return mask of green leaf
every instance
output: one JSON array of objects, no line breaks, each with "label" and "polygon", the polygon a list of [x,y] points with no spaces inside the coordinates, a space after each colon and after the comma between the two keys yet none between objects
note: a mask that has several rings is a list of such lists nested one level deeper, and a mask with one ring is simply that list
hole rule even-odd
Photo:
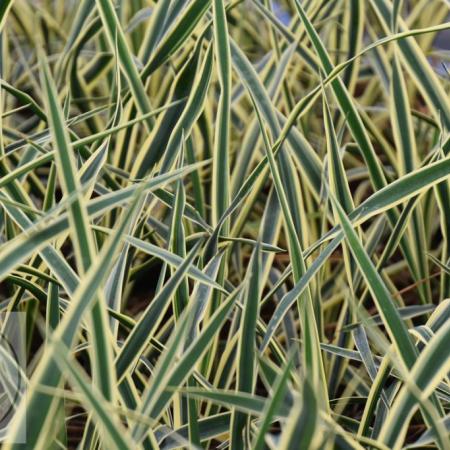
[{"label": "green leaf", "polygon": [[361,243],[354,230],[351,223],[340,205],[331,194],[331,199],[338,215],[346,240],[357,263],[372,294],[378,310],[392,342],[395,346],[398,354],[405,366],[409,369],[413,366],[417,358],[417,351],[410,337],[406,327],[398,313],[396,306],[393,301],[390,294]]},{"label": "green leaf", "polygon": [[313,442],[319,439],[315,433],[318,420],[318,403],[315,397],[315,392],[306,376],[303,386],[302,397],[297,399],[293,406],[280,440],[279,446],[283,449],[304,448],[310,448],[314,446]]},{"label": "green leaf", "polygon": [[132,448],[132,442],[126,437],[127,433],[121,424],[118,417],[111,416],[112,405],[106,406],[106,399],[101,397],[101,393],[95,391],[94,387],[90,385],[89,381],[86,376],[82,373],[82,369],[77,362],[70,357],[67,349],[60,343],[54,347],[57,362],[60,367],[69,377],[74,386],[81,392],[85,401],[93,411],[103,426],[102,428],[106,434],[105,439],[109,446],[118,450],[128,450]]},{"label": "green leaf", "polygon": [[172,28],[165,36],[154,51],[152,56],[141,73],[141,78],[145,80],[174,53],[187,39],[203,16],[210,5],[210,0],[193,0],[188,6]]},{"label": "green leaf", "polygon": [[[118,56],[121,68],[128,81],[132,93],[138,109],[144,115],[150,113],[152,109],[144,86],[139,76],[139,74],[134,62],[124,34],[111,2],[108,0],[96,0],[97,7],[108,38],[109,44],[113,50],[117,47]],[[145,121],[148,130],[153,129],[153,120],[149,116]]]},{"label": "green leaf", "polygon": [[[253,393],[256,384],[255,369],[255,334],[257,319],[259,315],[259,302],[261,290],[260,281],[261,273],[261,258],[260,245],[258,244],[253,251],[249,266],[247,285],[245,293],[244,308],[241,318],[241,335],[239,341],[237,355],[237,377],[236,390],[242,392],[249,393]],[[249,427],[249,422],[248,417],[238,411],[234,411],[232,416],[231,431],[231,444],[235,449],[244,448],[242,436],[245,429]]]},{"label": "green leaf", "polygon": [[[407,429],[410,419],[417,408],[417,395],[415,389],[419,390],[421,397],[420,401],[428,397],[433,391],[441,380],[446,377],[450,368],[450,356],[448,350],[448,343],[450,336],[450,321],[447,321],[438,331],[430,342],[421,353],[416,363],[412,368],[410,374],[410,381],[414,385],[411,387],[407,384],[402,388],[395,400],[383,426],[380,437],[380,440],[390,447],[393,448],[402,444],[406,434]],[[449,443],[445,441],[446,432],[440,436],[436,436],[437,441],[444,447]]]},{"label": "green leaf", "polygon": [[[214,195],[212,217],[214,225],[216,224],[227,208],[229,203],[229,140],[230,119],[231,105],[231,58],[225,4],[224,0],[212,0],[214,17],[213,21],[214,29],[215,58],[218,69],[219,81],[221,90],[218,105],[217,122],[217,127],[214,138],[213,169],[213,178],[212,183]],[[224,234],[229,234],[225,222]]]}]

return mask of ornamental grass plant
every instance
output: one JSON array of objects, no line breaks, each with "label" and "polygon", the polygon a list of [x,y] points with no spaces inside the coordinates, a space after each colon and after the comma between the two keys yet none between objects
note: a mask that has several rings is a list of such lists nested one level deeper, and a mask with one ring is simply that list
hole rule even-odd
[{"label": "ornamental grass plant", "polygon": [[[18,334],[24,347],[24,365],[1,350],[1,402],[9,407],[3,449],[155,450],[184,449],[278,450],[341,449],[450,449],[450,103],[449,99],[450,1],[444,0],[0,0],[0,303],[3,330],[18,313],[25,321]],[[11,374],[16,373],[25,389],[19,389]]]}]

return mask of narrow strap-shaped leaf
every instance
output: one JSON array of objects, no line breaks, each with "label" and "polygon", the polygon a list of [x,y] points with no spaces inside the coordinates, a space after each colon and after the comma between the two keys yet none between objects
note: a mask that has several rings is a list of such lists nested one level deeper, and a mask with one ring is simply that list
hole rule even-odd
[{"label": "narrow strap-shaped leaf", "polygon": [[[361,359],[372,381],[375,381],[377,373],[377,369],[375,363],[369,344],[366,333],[362,325],[358,325],[353,332],[353,337],[356,346],[361,356]],[[389,406],[387,398],[384,392],[380,395],[387,407]]]},{"label": "narrow strap-shaped leaf", "polygon": [[337,201],[331,196],[332,201],[337,213],[346,239],[354,257],[372,293],[378,309],[392,341],[395,345],[399,356],[407,368],[411,368],[414,364],[417,358],[417,351],[410,337],[405,325],[401,319],[389,293],[380,276],[376,270],[372,262],[367,255],[348,218]]},{"label": "narrow strap-shaped leaf", "polygon": [[[146,415],[156,418],[160,416],[165,406],[173,394],[168,388],[172,386],[180,386],[193,370],[195,364],[200,358],[211,343],[214,335],[221,327],[228,316],[235,302],[239,289],[230,296],[216,311],[194,341],[189,345],[174,368],[168,373],[163,386],[151,386],[147,393],[144,394],[142,406],[142,412]],[[142,431],[142,427],[136,427],[133,433],[134,436],[139,436]],[[172,362],[169,360],[164,362],[168,364]]]},{"label": "narrow strap-shaped leaf", "polygon": [[[227,21],[224,0],[213,0],[215,57],[218,68],[218,72],[220,85],[220,94],[218,106],[217,121],[217,126],[215,134],[213,165],[213,178],[212,182],[214,199],[212,203],[213,209],[212,214],[213,224],[216,224],[225,211],[228,206],[229,200],[229,136],[231,104],[231,60]],[[225,223],[224,230],[224,234],[229,234]]]},{"label": "narrow strap-shaped leaf", "polygon": [[[421,353],[416,363],[412,368],[411,373],[411,380],[421,392],[421,397],[425,398],[429,396],[437,386],[441,379],[445,377],[450,369],[450,354],[448,351],[448,344],[450,337],[450,321],[448,320],[436,334]],[[384,423],[380,438],[383,442],[391,448],[397,448],[401,446],[411,417],[417,407],[417,402],[416,395],[411,391],[407,383],[401,390],[392,407]],[[445,445],[449,443],[439,438],[438,442]]]},{"label": "narrow strap-shaped leaf", "polygon": [[[186,394],[196,398],[209,400],[220,405],[230,408],[234,408],[246,414],[250,414],[260,416],[264,412],[265,400],[263,397],[256,395],[251,395],[247,393],[238,393],[234,391],[230,391],[214,389],[207,390],[203,389],[191,389],[185,389]],[[280,409],[278,417],[286,417],[289,413],[289,409],[285,407]]]},{"label": "narrow strap-shaped leaf", "polygon": [[143,41],[140,47],[139,54],[140,59],[146,64],[164,32],[167,19],[169,14],[170,0],[164,0],[157,3],[153,10],[151,10],[150,19]]},{"label": "narrow strap-shaped leaf", "polygon": [[296,448],[315,448],[313,442],[320,441],[320,437],[315,433],[318,420],[318,414],[319,410],[315,392],[307,376],[303,384],[302,397],[298,396],[293,406],[285,427],[281,436],[279,446],[283,449],[290,450]]},{"label": "narrow strap-shaped leaf", "polygon": [[289,378],[292,367],[293,358],[290,358],[275,382],[271,398],[267,403],[262,414],[262,422],[260,426],[254,442],[251,447],[255,450],[261,450],[264,448],[265,440],[265,436],[278,410],[284,399],[287,388],[288,378]]},{"label": "narrow strap-shaped leaf", "polygon": [[[89,223],[87,212],[78,177],[76,173],[76,166],[73,153],[63,115],[58,100],[58,95],[45,58],[42,58],[41,70],[42,74],[42,83],[46,97],[46,102],[48,113],[49,123],[55,149],[55,157],[57,172],[65,195],[69,196],[74,195],[74,199],[69,205],[69,223],[72,230],[71,235],[74,246],[78,271],[82,274],[88,271],[92,263],[95,250],[93,238]],[[106,317],[106,311],[101,303],[96,303],[92,310],[92,320],[95,325],[93,330],[95,351],[91,355],[93,363],[94,377],[104,396],[110,399],[113,397],[113,380],[109,368],[112,357],[110,346],[106,343],[107,338],[104,332]]]},{"label": "narrow strap-shaped leaf", "polygon": [[[48,66],[42,57],[42,83],[44,87],[51,131],[55,149],[55,156],[59,177],[66,195],[80,192],[80,186],[78,178],[76,175],[76,167],[72,149],[60,106],[58,103],[58,96]],[[77,231],[73,237],[79,270],[83,272],[89,268],[93,254],[93,243],[88,223],[85,204],[81,196],[78,194],[74,201],[70,204],[69,213],[69,220]]]},{"label": "narrow strap-shaped leaf", "polygon": [[[211,297],[213,291],[212,286],[198,282],[195,286],[192,292],[190,301],[193,305],[192,319],[190,327],[187,332],[187,342],[191,342],[198,333],[198,329],[206,310],[207,305]],[[223,253],[219,253],[211,259],[204,269],[204,274],[212,280],[214,281],[218,275],[221,262],[223,257]],[[216,286],[220,288],[220,285]]]},{"label": "narrow strap-shaped leaf", "polygon": [[328,168],[330,176],[330,187],[334,192],[336,197],[342,205],[345,212],[350,213],[354,208],[354,206],[343,163],[341,157],[338,143],[328,104],[324,96],[323,103],[323,107],[325,123],[328,157]]},{"label": "narrow strap-shaped leaf", "polygon": [[[198,420],[200,440],[203,441],[213,438],[222,434],[228,430],[230,419],[230,413],[225,413],[218,414],[202,419]],[[188,436],[188,430],[186,426],[180,428],[175,430],[171,433],[164,436],[160,441],[160,446],[161,450],[173,450],[179,446],[177,439],[178,435],[187,438]]]},{"label": "narrow strap-shaped leaf", "polygon": [[193,30],[204,15],[210,4],[211,0],[195,0],[191,2],[177,22],[162,40],[141,73],[141,77],[144,81],[180,47]]},{"label": "narrow strap-shaped leaf", "polygon": [[[254,103],[256,108],[267,123],[273,138],[277,137],[280,133],[280,128],[276,113],[269,96],[266,90],[259,79],[248,59],[234,41],[230,38],[231,53],[234,66],[240,76]],[[301,233],[301,221],[299,207],[301,201],[297,177],[292,167],[290,155],[282,148],[278,157],[279,171],[282,178],[285,194],[291,205],[291,210],[290,214],[297,233]]]},{"label": "narrow strap-shaped leaf", "polygon": [[[404,60],[417,81],[417,85],[432,108],[435,114],[440,116],[447,129],[450,129],[450,108],[446,100],[446,95],[441,85],[438,81],[425,56],[414,39],[410,38],[406,38],[398,41],[398,45]],[[392,20],[392,14],[391,5],[385,0],[371,0],[370,3],[376,12],[386,30],[389,30]],[[406,27],[401,19],[397,16],[397,25],[399,30],[403,32],[407,31]]]},{"label": "narrow strap-shaped leaf", "polygon": [[[360,117],[353,103],[347,90],[340,79],[337,78],[330,83],[342,111],[346,115],[346,119],[349,127],[364,156],[373,184],[376,189],[382,188],[386,183],[384,174]],[[320,62],[324,71],[328,75],[332,72],[334,68],[326,50],[317,33],[307,16],[299,0],[294,0],[295,7],[305,27],[309,37],[319,57]]]},{"label": "narrow strap-shaped leaf", "polygon": [[109,445],[118,450],[129,450],[133,447],[131,441],[126,439],[126,433],[117,417],[112,416],[105,406],[105,400],[99,392],[95,392],[94,388],[82,372],[82,368],[74,361],[70,358],[68,350],[60,345],[55,346],[55,355],[59,366],[69,377],[71,381],[81,392],[85,400],[94,411],[99,421],[103,424],[106,435],[105,437]]},{"label": "narrow strap-shaped leaf", "polygon": [[7,16],[8,12],[12,6],[14,0],[3,0],[0,6],[0,32],[1,32],[5,23]]},{"label": "narrow strap-shaped leaf", "polygon": [[331,241],[306,271],[302,277],[298,280],[292,290],[285,294],[277,306],[268,324],[260,349],[261,352],[266,348],[280,323],[287,312],[295,302],[298,297],[306,288],[312,279],[338,246],[343,236],[339,235]]},{"label": "narrow strap-shaped leaf", "polygon": [[202,46],[200,41],[197,45],[192,56],[187,61],[179,73],[174,81],[171,93],[171,99],[174,106],[166,110],[158,119],[152,131],[144,142],[143,147],[140,151],[135,164],[137,168],[134,172],[137,178],[143,177],[163,156],[171,135],[186,108],[186,104],[192,93],[193,86],[198,72],[199,59]]},{"label": "narrow strap-shaped leaf", "polygon": [[[108,37],[109,43],[112,49],[116,48],[116,42],[117,46],[118,55],[121,67],[129,83],[136,105],[142,114],[148,114],[152,109],[146,91],[134,62],[124,34],[114,9],[110,0],[96,0],[97,7],[100,13],[101,18]],[[148,130],[153,129],[153,121],[150,116],[145,122]]]},{"label": "narrow strap-shaped leaf", "polygon": [[[74,293],[69,307],[53,335],[51,345],[47,346],[46,352],[40,360],[34,373],[31,386],[47,386],[54,387],[58,385],[61,378],[61,374],[52,356],[52,348],[60,339],[66,347],[70,347],[76,335],[85,312],[94,303],[101,284],[106,276],[115,254],[121,242],[122,236],[132,218],[138,205],[140,190],[130,208],[126,210],[121,221],[118,225],[114,235],[109,239],[108,243],[104,245],[94,263],[86,274],[84,283],[80,284]],[[11,431],[12,439],[23,434],[26,429],[27,437],[27,442],[34,446],[38,440],[43,428],[48,425],[49,417],[40,413],[43,407],[46,410],[52,407],[53,398],[36,389],[31,389],[29,395],[20,404]]]},{"label": "narrow strap-shaped leaf", "polygon": [[[410,110],[408,95],[398,56],[398,50],[395,49],[392,65],[391,98],[391,108],[392,112],[391,119],[394,137],[399,157],[399,165],[402,174],[411,172],[417,168],[417,149]],[[413,211],[411,231],[414,238],[411,246],[413,250],[417,264],[417,277],[425,280],[428,276],[428,267],[426,258],[423,249],[426,245],[424,228],[419,216],[420,210]],[[429,283],[421,283],[419,287],[424,303],[431,295]]]},{"label": "narrow strap-shaped leaf", "polygon": [[[41,119],[46,122],[47,121],[47,117],[45,113],[32,97],[26,93],[16,88],[5,81],[0,79],[0,86],[16,98],[20,102],[28,107]],[[13,0],[9,1],[7,0],[0,5],[0,18],[1,16],[1,7],[4,5],[8,7],[7,5],[9,2],[9,8],[12,4]],[[0,19],[0,30],[1,28],[1,17]]]},{"label": "narrow strap-shaped leaf", "polygon": [[[173,253],[176,254],[182,258],[186,258],[186,243],[185,228],[183,222],[183,212],[185,208],[186,198],[184,185],[182,180],[178,180],[176,189],[175,204],[172,213],[172,218],[169,244]],[[179,319],[182,312],[188,303],[189,293],[186,277],[181,283],[176,292],[173,302],[173,308],[176,321]],[[183,159],[181,156],[180,161],[181,166]]]},{"label": "narrow strap-shaped leaf", "polygon": [[[241,318],[241,326],[240,328],[241,338],[238,345],[237,359],[237,377],[236,390],[242,392],[253,393],[256,384],[255,369],[255,334],[256,324],[259,313],[259,302],[261,290],[260,282],[261,270],[261,258],[260,245],[258,244],[253,251],[249,267],[247,283],[244,299],[244,309]],[[231,432],[231,446],[236,449],[244,448],[244,441],[242,437],[245,428],[249,426],[249,418],[245,415],[235,410],[232,415]]]},{"label": "narrow strap-shaped leaf", "polygon": [[[377,191],[353,210],[349,215],[349,218],[355,226],[360,224],[369,218],[375,215],[383,212],[407,200],[416,195],[424,192],[429,188],[439,183],[447,178],[450,174],[450,158],[446,157],[445,159],[431,163],[420,169],[419,169],[400,178],[391,183],[384,188]],[[336,235],[341,225],[335,227],[327,233],[318,241],[314,244],[313,248]]]},{"label": "narrow strap-shaped leaf", "polygon": [[[32,225],[31,222],[22,215],[19,217],[16,209],[11,209],[11,211],[20,222],[22,227],[27,229],[27,233],[19,236],[15,239],[2,247],[0,254],[3,254],[0,264],[0,278],[5,276],[8,270],[26,260],[29,255],[37,249],[44,247],[47,241],[56,237],[67,230],[69,226],[67,215],[63,215],[50,224],[43,220]],[[87,207],[87,211],[90,216],[96,215],[122,205],[133,197],[139,187],[135,185],[100,197],[92,201]],[[191,170],[184,166],[184,168],[152,178],[149,182],[144,182],[143,192],[159,188],[168,182],[174,181],[184,174]],[[61,278],[61,281],[67,279],[73,290],[76,284],[73,275],[65,271]],[[49,248],[45,250],[51,259],[54,254],[54,249]],[[60,272],[56,268],[53,268],[56,274]]]},{"label": "narrow strap-shaped leaf", "polygon": [[151,302],[125,341],[116,359],[116,367],[118,379],[122,378],[130,366],[134,366],[162,319],[165,311],[169,305],[171,298],[182,281],[193,261],[196,255],[201,242],[198,242],[155,298]]},{"label": "narrow strap-shaped leaf", "polygon": [[[272,135],[278,135],[280,130],[278,121],[266,92],[257,77],[252,67],[245,56],[233,41],[231,41],[232,55],[234,63],[238,69],[251,97],[259,121],[267,158],[278,196],[286,225],[289,242],[289,249],[292,256],[292,263],[295,283],[299,280],[306,270],[301,247],[293,218],[298,217],[298,209],[292,210],[292,205],[298,205],[298,193],[290,182],[286,178],[290,171],[289,159],[280,159],[283,168],[284,180],[289,186],[286,193],[286,185],[282,182],[281,174],[276,161],[261,117],[263,113],[271,130]],[[314,382],[322,385],[322,404],[326,405],[325,375],[320,351],[318,331],[309,288],[304,292],[298,302],[300,318],[302,322],[302,330],[305,347],[303,353],[305,363],[314,375]],[[282,150],[279,157],[283,156]],[[293,195],[288,196],[287,192]]]},{"label": "narrow strap-shaped leaf", "polygon": [[207,94],[212,72],[212,47],[210,44],[206,51],[202,65],[196,80],[194,84],[185,109],[172,133],[166,148],[161,167],[161,173],[167,172],[175,161],[177,153],[182,146],[183,137],[189,136],[192,128],[201,113],[205,99]]}]

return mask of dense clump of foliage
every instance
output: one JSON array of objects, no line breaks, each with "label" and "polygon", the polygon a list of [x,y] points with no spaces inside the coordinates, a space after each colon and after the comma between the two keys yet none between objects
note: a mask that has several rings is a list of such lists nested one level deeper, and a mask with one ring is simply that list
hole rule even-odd
[{"label": "dense clump of foliage", "polygon": [[334,449],[449,448],[450,352],[450,108],[446,42],[450,3],[446,0],[128,0],[0,0],[0,249],[1,307],[7,324],[10,312],[25,313],[26,367],[20,372],[28,388],[15,403],[4,448],[44,449]]}]

